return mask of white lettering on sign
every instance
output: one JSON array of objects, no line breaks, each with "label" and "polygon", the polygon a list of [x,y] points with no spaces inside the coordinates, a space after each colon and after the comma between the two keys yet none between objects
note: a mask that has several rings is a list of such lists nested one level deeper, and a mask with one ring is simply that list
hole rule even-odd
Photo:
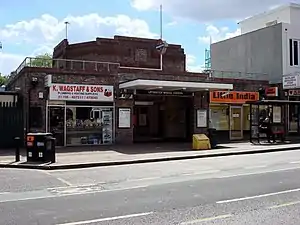
[{"label": "white lettering on sign", "polygon": [[87,85],[65,84],[51,84],[49,91],[49,99],[52,100],[58,100],[79,101],[107,101],[111,102],[114,100],[113,87],[114,86],[102,85]]},{"label": "white lettering on sign", "polygon": [[44,145],[44,143],[42,142],[37,142],[37,146],[39,147],[43,147]]}]

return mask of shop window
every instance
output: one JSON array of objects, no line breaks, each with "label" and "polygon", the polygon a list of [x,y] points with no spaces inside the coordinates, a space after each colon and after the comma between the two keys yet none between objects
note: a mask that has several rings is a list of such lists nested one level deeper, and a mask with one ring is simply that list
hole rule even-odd
[{"label": "shop window", "polygon": [[42,119],[43,118],[42,109],[41,107],[30,107],[29,118],[29,127],[32,128],[42,128],[43,124]]},{"label": "shop window", "polygon": [[48,114],[49,120],[48,127],[48,131],[54,134],[54,136],[56,139],[56,145],[59,146],[64,146],[64,124],[65,109],[64,107],[60,107],[50,106],[48,110]]},{"label": "shop window", "polygon": [[299,107],[296,105],[289,105],[289,131],[292,132],[297,132],[298,128],[299,112]]},{"label": "shop window", "polygon": [[250,129],[250,106],[248,105],[244,105],[243,108],[243,130],[245,131],[249,131]]},{"label": "shop window", "polygon": [[66,121],[67,131],[66,135],[67,139],[67,145],[84,145],[111,144],[113,141],[113,108],[84,107],[67,107],[66,112]]},{"label": "shop window", "polygon": [[218,105],[211,105],[210,108],[210,117],[209,124],[210,128],[215,128],[216,130],[223,131],[221,130],[228,131],[229,129],[229,106],[226,104],[222,104]]}]

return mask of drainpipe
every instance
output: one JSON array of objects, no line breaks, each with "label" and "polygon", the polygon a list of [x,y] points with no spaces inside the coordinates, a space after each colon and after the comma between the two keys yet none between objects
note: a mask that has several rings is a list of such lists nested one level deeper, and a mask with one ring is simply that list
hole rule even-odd
[{"label": "drainpipe", "polygon": [[28,121],[26,127],[26,133],[28,133],[30,129],[31,121],[30,112],[31,114],[31,107],[30,109],[31,103],[31,93],[34,88],[35,88],[38,83],[38,78],[36,77],[31,77],[30,88],[28,90],[28,103],[27,110],[28,114],[27,114],[28,119],[25,121]]}]

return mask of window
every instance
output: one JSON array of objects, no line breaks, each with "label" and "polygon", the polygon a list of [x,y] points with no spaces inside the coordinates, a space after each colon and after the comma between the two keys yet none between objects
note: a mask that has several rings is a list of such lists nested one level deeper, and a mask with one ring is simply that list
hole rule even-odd
[{"label": "window", "polygon": [[299,57],[300,59],[299,55],[300,49],[299,51],[300,44],[300,40],[290,39],[289,40],[289,56],[290,66],[299,66]]},{"label": "window", "polygon": [[66,127],[67,125],[66,134],[66,139],[67,145],[90,145],[107,144],[111,144],[113,140],[113,108],[91,107],[77,107],[68,107],[66,110]]},{"label": "window", "polygon": [[290,66],[293,66],[293,41],[291,38],[289,41],[289,54],[290,62]]},{"label": "window", "polygon": [[294,41],[294,65],[299,65],[298,58],[299,60],[298,54],[299,50],[298,52],[298,41]]},{"label": "window", "polygon": [[210,113],[209,126],[210,128],[214,128],[217,130],[229,130],[229,106],[226,104],[220,104],[216,105],[210,105]]},{"label": "window", "polygon": [[292,132],[297,132],[298,128],[299,113],[299,109],[298,105],[290,105],[289,108],[289,131]]}]

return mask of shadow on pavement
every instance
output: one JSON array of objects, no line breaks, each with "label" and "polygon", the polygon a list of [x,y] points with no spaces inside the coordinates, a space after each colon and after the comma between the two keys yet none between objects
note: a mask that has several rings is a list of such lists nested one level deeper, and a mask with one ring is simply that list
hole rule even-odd
[{"label": "shadow on pavement", "polygon": [[[75,153],[94,152],[98,152],[113,151],[124,154],[144,154],[153,153],[174,152],[178,152],[193,151],[191,147],[192,147],[192,143],[134,143],[136,144],[121,145],[117,144],[109,146],[83,146],[57,147],[56,150],[57,153]],[[14,156],[15,153],[15,149],[0,149],[0,156]],[[21,156],[26,156],[26,151],[23,147],[20,152],[21,152]],[[231,147],[219,145],[216,149],[225,149]]]}]

